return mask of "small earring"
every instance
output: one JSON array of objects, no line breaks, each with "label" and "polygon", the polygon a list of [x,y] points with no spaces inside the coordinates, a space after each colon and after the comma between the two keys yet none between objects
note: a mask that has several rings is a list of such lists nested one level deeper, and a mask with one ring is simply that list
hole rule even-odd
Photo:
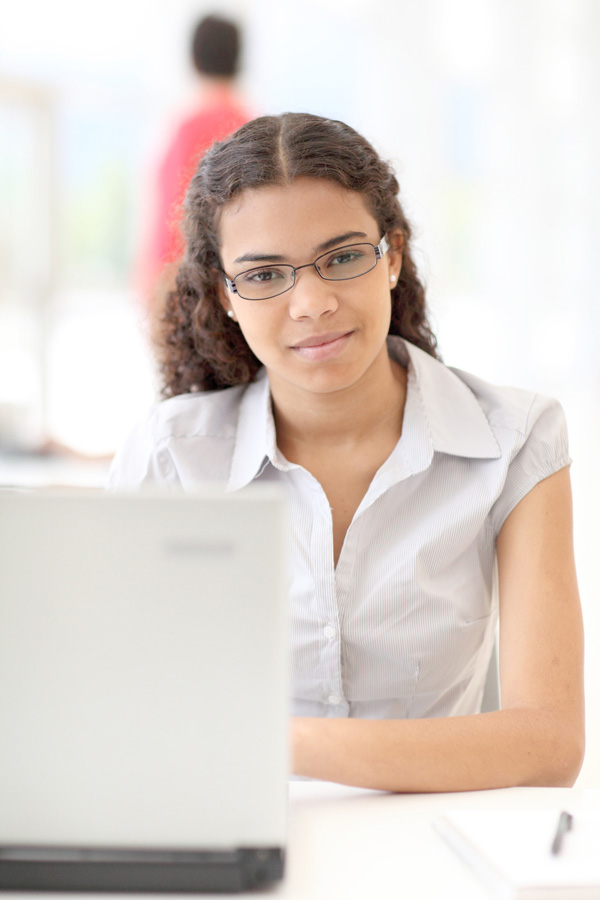
[{"label": "small earring", "polygon": [[235,315],[233,311],[234,310],[229,309],[227,312],[227,316],[231,319],[235,321],[238,321],[235,319]]},{"label": "small earring", "polygon": [[394,276],[390,276],[390,283],[394,284],[396,279],[395,278]]}]

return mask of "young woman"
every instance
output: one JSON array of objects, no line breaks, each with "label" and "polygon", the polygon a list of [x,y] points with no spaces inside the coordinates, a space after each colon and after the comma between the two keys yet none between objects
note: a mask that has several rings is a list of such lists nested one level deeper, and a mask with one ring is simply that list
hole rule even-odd
[{"label": "young woman", "polygon": [[[295,774],[394,791],[452,791],[520,785],[571,785],[583,760],[584,730],[582,625],[573,558],[568,449],[562,411],[553,400],[514,389],[499,388],[441,363],[426,316],[424,292],[411,256],[411,231],[398,201],[395,175],[361,136],[343,124],[302,113],[255,119],[204,156],[186,200],[187,252],[167,305],[159,351],[165,396],[133,433],[113,463],[111,483],[115,489],[159,480],[188,487],[210,479],[238,491],[254,481],[282,482],[289,496],[293,535],[293,569],[290,591],[293,667],[293,762]],[[498,617],[502,709],[479,713]]]}]

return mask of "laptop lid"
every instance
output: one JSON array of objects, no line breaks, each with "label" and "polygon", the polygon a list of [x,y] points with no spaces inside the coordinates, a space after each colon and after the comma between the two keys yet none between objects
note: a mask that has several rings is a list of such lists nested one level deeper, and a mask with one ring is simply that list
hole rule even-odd
[{"label": "laptop lid", "polygon": [[232,495],[209,490],[196,494],[52,492],[0,492],[0,846],[13,847],[168,849],[187,851],[282,847],[285,841],[287,789],[288,647],[283,499],[271,486]]}]

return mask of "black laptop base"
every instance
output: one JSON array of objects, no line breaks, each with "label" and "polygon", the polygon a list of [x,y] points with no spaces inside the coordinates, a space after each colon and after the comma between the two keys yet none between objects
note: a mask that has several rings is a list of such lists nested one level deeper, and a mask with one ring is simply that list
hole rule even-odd
[{"label": "black laptop base", "polygon": [[284,872],[284,851],[279,848],[264,848],[198,852],[107,849],[0,846],[0,891],[11,891],[190,893],[222,892],[229,893],[251,890],[282,879]]}]

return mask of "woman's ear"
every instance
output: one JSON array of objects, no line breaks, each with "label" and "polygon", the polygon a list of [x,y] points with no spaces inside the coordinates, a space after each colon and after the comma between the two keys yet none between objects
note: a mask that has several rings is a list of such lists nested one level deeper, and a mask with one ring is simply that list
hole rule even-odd
[{"label": "woman's ear", "polygon": [[235,321],[237,321],[233,312],[230,299],[230,293],[226,286],[222,272],[215,271],[215,283],[217,296],[221,305],[228,316]]},{"label": "woman's ear", "polygon": [[390,280],[390,287],[395,287],[399,278],[402,266],[402,255],[404,243],[404,237],[403,232],[399,229],[394,229],[388,233],[387,238],[389,247],[388,254],[388,264]]}]

